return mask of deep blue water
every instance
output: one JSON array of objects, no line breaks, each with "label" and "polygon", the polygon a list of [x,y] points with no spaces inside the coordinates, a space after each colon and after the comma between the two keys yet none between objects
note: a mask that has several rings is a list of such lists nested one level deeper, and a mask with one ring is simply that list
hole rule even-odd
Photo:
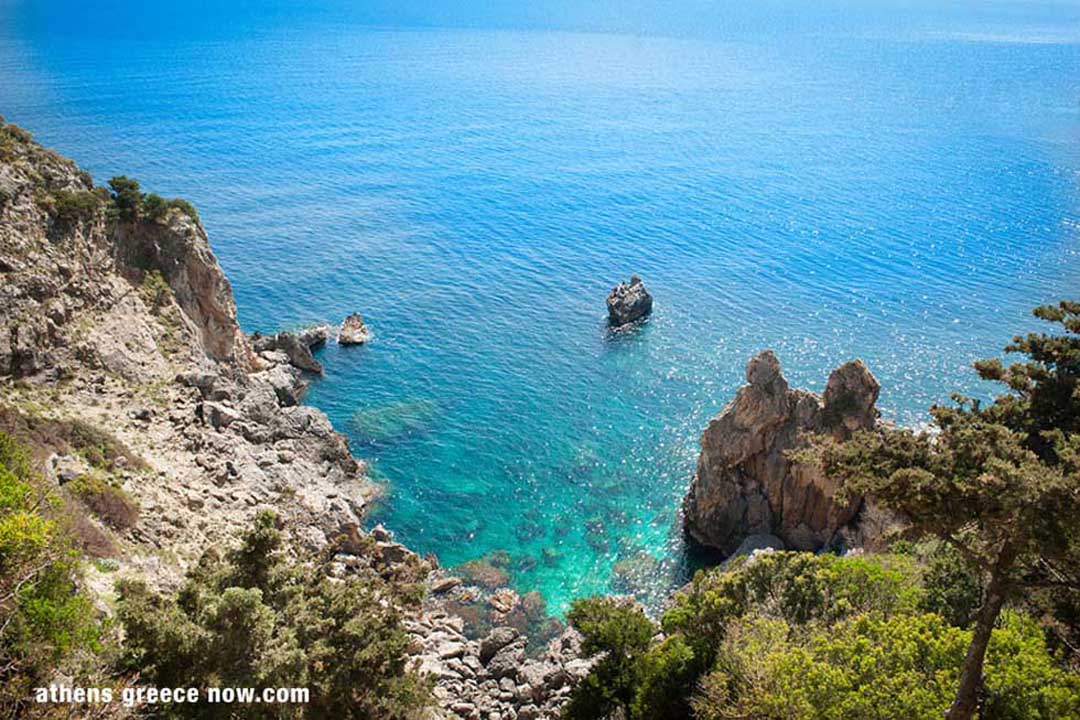
[{"label": "deep blue water", "polygon": [[[91,170],[99,182],[123,172],[159,193],[195,201],[235,290],[245,328],[268,330],[363,313],[376,334],[370,346],[322,351],[327,377],[314,385],[309,400],[326,411],[390,489],[376,515],[407,543],[452,565],[501,548],[512,554],[520,589],[540,588],[556,609],[578,595],[607,590],[612,563],[642,551],[664,561],[655,584],[675,582],[683,565],[676,511],[694,468],[698,433],[738,387],[747,357],[767,346],[777,350],[791,382],[820,390],[830,368],[851,357],[864,357],[883,384],[881,408],[899,422],[918,422],[928,405],[955,390],[981,394],[968,364],[998,351],[1014,332],[1034,328],[1029,307],[1080,291],[1080,10],[1069,4],[1009,2],[910,5],[770,2],[755,14],[719,3],[539,5],[421,3],[406,11],[388,4],[192,4],[155,10],[127,1],[31,3],[0,0],[0,112]],[[635,271],[657,297],[654,318],[635,332],[612,337],[605,329],[604,296],[611,285]]]}]

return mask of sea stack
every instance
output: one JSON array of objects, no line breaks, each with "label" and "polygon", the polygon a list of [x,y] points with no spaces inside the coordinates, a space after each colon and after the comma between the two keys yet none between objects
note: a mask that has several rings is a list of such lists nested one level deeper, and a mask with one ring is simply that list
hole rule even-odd
[{"label": "sea stack", "polygon": [[637,321],[649,315],[652,309],[653,300],[640,277],[634,274],[628,283],[620,283],[612,289],[607,298],[607,305],[609,316],[609,323],[614,327],[620,327]]},{"label": "sea stack", "polygon": [[359,345],[367,342],[371,339],[371,334],[359,313],[353,313],[344,320],[340,328],[338,335],[337,340],[340,345]]},{"label": "sea stack", "polygon": [[740,388],[731,402],[711,421],[702,436],[697,471],[684,502],[685,526],[690,536],[703,545],[731,555],[749,535],[776,535],[788,548],[813,551],[843,545],[842,532],[854,522],[864,502],[859,497],[843,503],[837,496],[838,487],[818,467],[792,462],[785,452],[798,446],[805,433],[827,434],[843,442],[857,430],[873,428],[879,419],[875,405],[881,386],[860,359],[845,363],[832,372],[822,396],[803,389],[790,389],[775,355],[767,350],[752,358],[746,366],[747,384]]}]

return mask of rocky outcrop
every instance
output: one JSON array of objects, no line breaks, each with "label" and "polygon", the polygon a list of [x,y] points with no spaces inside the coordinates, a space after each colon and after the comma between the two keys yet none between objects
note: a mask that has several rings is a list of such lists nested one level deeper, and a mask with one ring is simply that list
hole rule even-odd
[{"label": "rocky outcrop", "polygon": [[353,313],[344,320],[340,328],[337,338],[338,343],[342,345],[359,345],[367,342],[371,339],[371,334],[359,313]]},{"label": "rocky outcrop", "polygon": [[318,341],[318,337],[295,335],[289,332],[279,332],[272,336],[267,336],[256,333],[251,336],[251,346],[257,353],[279,352],[284,354],[291,365],[304,371],[320,375],[324,372],[323,366],[313,357],[312,348]]},{"label": "rocky outcrop", "polygon": [[121,222],[110,225],[110,240],[118,259],[118,269],[128,275],[132,270],[160,273],[171,289],[184,316],[197,329],[200,345],[212,360],[236,362],[246,367],[249,360],[245,340],[237,321],[236,308],[231,286],[212,251],[206,232],[199,221],[178,209],[172,209],[163,221],[143,220],[127,223]]},{"label": "rocky outcrop", "polygon": [[653,299],[639,276],[633,275],[628,283],[620,283],[611,290],[606,300],[609,316],[609,323],[615,327],[623,326],[637,321],[649,315],[652,311]]},{"label": "rocky outcrop", "polygon": [[325,346],[330,336],[330,327],[326,324],[320,324],[305,328],[296,334],[301,343],[313,350]]},{"label": "rocky outcrop", "polygon": [[862,504],[859,498],[844,504],[836,498],[837,487],[816,467],[792,462],[785,453],[796,448],[805,433],[829,434],[842,441],[857,430],[873,428],[878,416],[875,406],[880,385],[861,360],[849,361],[832,372],[822,397],[801,389],[790,389],[775,355],[768,350],[751,359],[746,368],[747,383],[702,434],[698,468],[684,502],[685,529],[697,542],[731,555],[749,535],[775,535],[790,549],[815,550],[837,544],[839,532],[854,519]]},{"label": "rocky outcrop", "polygon": [[407,628],[422,648],[417,661],[417,668],[436,680],[434,694],[442,713],[439,717],[479,719],[498,718],[506,720],[528,718],[535,720],[557,718],[576,684],[587,675],[595,660],[582,658],[581,636],[570,628],[553,639],[540,652],[529,658],[529,639],[514,628],[505,626],[496,627],[479,640],[468,638],[461,617],[440,612],[432,612],[407,623]]}]

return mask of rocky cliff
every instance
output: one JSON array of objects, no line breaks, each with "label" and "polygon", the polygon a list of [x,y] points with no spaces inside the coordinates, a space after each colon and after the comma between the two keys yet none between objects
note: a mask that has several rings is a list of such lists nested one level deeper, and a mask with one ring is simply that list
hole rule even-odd
[{"label": "rocky cliff", "polygon": [[787,455],[806,433],[826,433],[842,440],[858,429],[872,427],[879,417],[875,407],[880,385],[861,360],[849,361],[832,372],[822,396],[805,390],[789,388],[776,355],[766,350],[749,361],[746,368],[746,382],[733,399],[709,424],[703,434],[697,470],[684,503],[685,529],[697,542],[727,554],[735,552],[743,541],[754,535],[775,535],[790,549],[815,550],[836,545],[839,532],[852,522],[862,505],[861,499],[842,504],[836,497],[837,488],[815,467],[792,462]]},{"label": "rocky cliff", "polygon": [[[230,540],[260,507],[272,507],[295,522],[295,531],[307,544],[321,545],[358,521],[372,491],[347,446],[320,411],[297,405],[305,383],[299,371],[280,355],[255,356],[238,326],[231,288],[209,246],[202,224],[181,207],[173,207],[155,218],[119,219],[108,203],[108,196],[71,162],[35,144],[18,128],[4,125],[0,139],[0,363],[3,404],[106,428],[144,457],[152,471],[124,473],[124,488],[138,499],[142,517],[126,538],[132,564],[154,564],[165,575],[177,572],[208,545]],[[167,549],[180,560],[172,569],[148,559],[146,548]]]},{"label": "rocky cliff", "polygon": [[[119,213],[117,200],[69,161],[34,143],[23,130],[0,124],[0,427],[87,427],[93,438],[112,437],[126,449],[109,476],[138,504],[137,520],[117,528],[90,516],[101,553],[120,568],[107,576],[88,566],[88,578],[106,608],[114,579],[136,576],[164,589],[175,585],[206,548],[232,543],[260,509],[274,509],[296,545],[330,552],[344,572],[363,564],[389,577],[426,581],[436,591],[407,624],[414,638],[413,663],[434,678],[437,704],[431,717],[552,718],[588,665],[577,660],[576,634],[566,632],[531,659],[524,658],[525,639],[510,625],[520,610],[514,603],[491,610],[491,635],[468,637],[462,620],[444,609],[451,595],[459,605],[487,603],[479,591],[437,571],[437,560],[419,558],[379,527],[370,533],[360,530],[361,517],[376,489],[322,411],[301,404],[309,373],[322,371],[309,349],[326,341],[328,331],[247,339],[239,327],[231,287],[212,252],[205,230],[187,203],[156,204],[153,212]],[[88,470],[84,458],[58,451],[44,462],[58,486]]]}]

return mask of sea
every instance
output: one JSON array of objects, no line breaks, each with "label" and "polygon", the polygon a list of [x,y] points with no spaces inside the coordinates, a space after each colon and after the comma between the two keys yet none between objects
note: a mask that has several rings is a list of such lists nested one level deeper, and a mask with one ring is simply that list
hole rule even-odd
[{"label": "sea", "polygon": [[[1014,334],[1041,329],[1032,307],[1080,294],[1080,3],[1006,0],[974,2],[794,0],[751,3],[690,1],[378,2],[0,0],[0,114],[92,172],[99,184],[121,173],[139,180],[146,191],[193,201],[232,284],[246,331],[292,329],[361,313],[374,334],[369,345],[319,350],[326,377],[314,378],[306,401],[325,411],[385,491],[367,520],[446,566],[496,556],[520,593],[538,590],[556,615],[577,597],[627,591],[654,598],[683,582],[701,559],[683,540],[679,505],[694,472],[701,432],[743,383],[746,360],[766,347],[775,350],[792,385],[821,390],[833,366],[861,357],[881,382],[880,410],[898,424],[919,424],[954,392],[989,398],[970,366],[978,358],[997,357]],[[613,285],[636,272],[656,299],[649,321],[617,333],[607,327],[605,297]]]}]

